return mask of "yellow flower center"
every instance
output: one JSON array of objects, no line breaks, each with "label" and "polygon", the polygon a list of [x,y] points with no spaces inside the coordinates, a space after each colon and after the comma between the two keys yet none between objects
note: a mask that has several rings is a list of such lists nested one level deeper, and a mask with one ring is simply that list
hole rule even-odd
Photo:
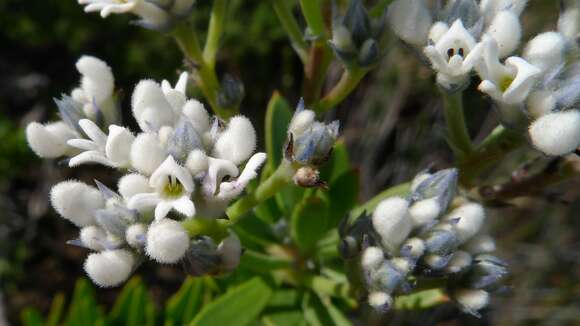
[{"label": "yellow flower center", "polygon": [[504,92],[510,87],[514,80],[514,79],[515,78],[506,76],[501,81],[499,87],[502,92]]},{"label": "yellow flower center", "polygon": [[163,189],[163,194],[165,197],[172,198],[179,197],[183,195],[184,189],[183,185],[175,178],[169,176],[168,181],[165,185]]}]

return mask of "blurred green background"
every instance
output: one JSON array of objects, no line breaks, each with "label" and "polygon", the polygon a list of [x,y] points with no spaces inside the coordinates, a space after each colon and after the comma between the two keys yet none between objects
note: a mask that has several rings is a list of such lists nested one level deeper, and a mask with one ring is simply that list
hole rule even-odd
[{"label": "blurred green background", "polygon": [[[92,166],[71,171],[57,162],[41,161],[27,149],[23,130],[27,123],[37,120],[47,121],[57,116],[52,98],[68,92],[80,81],[73,64],[83,54],[95,55],[109,63],[115,73],[116,87],[124,93],[124,108],[137,81],[144,78],[175,80],[184,66],[181,55],[170,37],[130,25],[128,16],[115,16],[104,20],[95,14],[85,14],[75,1],[38,1],[0,0],[0,318],[16,324],[24,307],[33,307],[46,314],[56,293],[72,294],[75,280],[82,275],[83,250],[66,245],[65,241],[75,237],[76,229],[54,215],[47,200],[51,184],[67,178],[85,178],[96,173],[105,180],[110,171]],[[416,316],[401,316],[396,321],[409,324],[458,324],[545,325],[580,324],[580,182],[575,180],[534,197],[516,200],[508,207],[494,209],[488,227],[499,243],[499,255],[511,264],[510,290],[497,299],[481,320],[465,317],[445,306]],[[428,69],[422,66],[394,40],[389,40],[385,58],[350,97],[326,118],[342,120],[342,133],[354,163],[361,172],[362,202],[387,187],[410,179],[416,172],[429,166],[440,168],[452,166],[452,156],[445,143],[440,99]],[[238,77],[245,83],[246,95],[240,110],[251,118],[261,133],[266,105],[272,93],[277,89],[293,104],[300,98],[302,66],[292,50],[268,0],[231,0],[225,35],[218,60],[218,74],[228,73]],[[138,271],[158,307],[179,288],[186,274],[178,267],[162,267],[147,264]],[[467,113],[472,135],[479,140],[492,129],[497,119],[487,102],[471,89],[468,94]],[[558,11],[557,1],[532,1],[523,22],[528,34],[554,27]],[[211,0],[199,0],[193,19],[200,28],[206,26]],[[490,176],[489,182],[501,182],[518,165],[512,154],[502,165],[500,177]],[[118,288],[96,291],[98,303],[109,307],[119,292]],[[327,83],[330,87],[340,77],[340,65],[333,64]]]}]

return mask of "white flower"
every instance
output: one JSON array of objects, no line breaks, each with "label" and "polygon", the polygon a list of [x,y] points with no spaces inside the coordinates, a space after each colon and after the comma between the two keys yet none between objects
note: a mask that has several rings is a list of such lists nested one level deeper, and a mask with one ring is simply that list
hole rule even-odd
[{"label": "white flower", "polygon": [[556,99],[552,91],[546,90],[537,90],[530,93],[526,102],[528,112],[532,118],[536,119],[542,116],[553,112],[556,107]]},{"label": "white flower", "polygon": [[440,23],[434,25],[438,32],[431,32],[431,36],[437,38],[432,40],[435,45],[430,45],[424,48],[424,53],[429,59],[433,68],[437,73],[437,82],[447,89],[453,89],[465,83],[480,55],[480,47],[476,45],[476,41],[469,31],[466,30],[461,20],[457,19],[450,28]]},{"label": "white flower", "polygon": [[426,44],[428,35],[432,24],[432,17],[428,9],[423,0],[396,0],[388,8],[387,18],[392,29],[396,35],[404,41],[410,44],[421,47]]},{"label": "white flower", "polygon": [[526,99],[533,87],[541,70],[519,57],[509,57],[503,65],[499,60],[498,48],[497,43],[493,38],[487,37],[483,41],[484,47],[483,64],[478,66],[478,71],[482,80],[478,88],[482,92],[487,94],[496,101],[503,104],[513,105],[523,103]]},{"label": "white flower", "polygon": [[146,251],[149,256],[158,262],[168,264],[176,263],[178,261],[184,256],[189,246],[190,240],[187,233],[180,223],[170,219],[164,219],[162,220],[151,224],[147,233]]},{"label": "white flower", "polygon": [[68,140],[78,137],[78,134],[65,123],[61,121],[56,122],[45,125],[35,122],[29,124],[26,129],[26,137],[30,147],[39,157],[46,158],[55,158],[63,156],[69,153],[71,149],[67,144]]},{"label": "white flower", "polygon": [[77,181],[64,181],[54,186],[51,190],[51,203],[55,210],[64,218],[70,221],[78,227],[82,227],[95,224],[95,219],[93,215],[96,210],[104,207],[105,202],[99,190],[84,183]]},{"label": "white flower", "polygon": [[464,243],[478,233],[482,226],[486,216],[483,206],[476,203],[466,203],[452,210],[449,214],[445,216],[444,220],[448,221],[457,220],[459,221],[453,225],[453,227],[456,235],[461,243]]},{"label": "white flower", "polygon": [[142,0],[78,0],[78,4],[85,5],[84,12],[100,12],[101,17],[105,18],[112,14],[116,14],[131,13],[141,18],[142,24],[153,27],[156,26],[161,27],[166,26],[169,22],[169,17],[168,13],[159,7],[148,1]]},{"label": "white flower", "polygon": [[545,72],[558,67],[565,62],[566,40],[562,34],[555,32],[547,32],[538,35],[528,42],[524,50],[523,57],[531,64],[539,68],[544,72]]},{"label": "white flower", "polygon": [[102,287],[113,287],[118,285],[125,281],[130,276],[135,264],[135,259],[133,255],[129,250],[121,249],[114,250],[108,250],[97,253],[90,254],[85,261],[84,266],[85,271],[94,283]]},{"label": "white flower", "polygon": [[136,138],[131,147],[130,154],[130,158],[131,166],[141,173],[147,175],[151,175],[167,157],[167,153],[160,142],[156,134],[150,133],[141,133]]},{"label": "white flower", "polygon": [[152,192],[153,190],[149,185],[149,181],[147,177],[137,173],[134,173],[123,176],[118,183],[118,190],[122,197],[127,200],[133,196],[137,194],[142,193]]},{"label": "white flower", "polygon": [[426,225],[434,220],[438,217],[441,212],[441,206],[438,201],[438,197],[433,197],[435,198],[426,199],[415,202],[409,209],[409,214],[414,226]]},{"label": "white flower", "polygon": [[155,206],[155,220],[163,219],[173,209],[189,218],[195,216],[195,206],[191,199],[191,196],[194,190],[194,184],[193,179],[188,170],[176,163],[172,156],[169,156],[155,171],[151,176],[149,180],[149,185],[156,191],[151,193],[143,193],[134,195],[129,201],[128,208],[141,210]]},{"label": "white flower", "polygon": [[219,190],[216,195],[215,198],[220,200],[227,201],[231,200],[235,198],[240,195],[244,188],[248,185],[250,181],[256,178],[258,174],[258,171],[265,161],[266,159],[266,153],[255,153],[248,161],[242,172],[236,180],[223,182],[219,185]]},{"label": "white flower", "polygon": [[81,104],[85,115],[92,120],[96,121],[101,113],[106,122],[112,122],[117,120],[117,116],[115,104],[112,99],[114,88],[114,77],[111,68],[103,61],[95,57],[84,55],[76,63],[76,67],[81,75],[81,80],[80,87],[75,88],[71,93],[71,97],[77,102]]},{"label": "white flower", "polygon": [[114,125],[109,125],[109,136],[105,135],[97,125],[92,121],[88,119],[83,119],[79,121],[79,125],[90,140],[78,138],[69,140],[66,144],[84,151],[70,159],[69,166],[74,167],[82,164],[93,163],[97,163],[112,167],[128,167],[130,159],[130,150],[135,138],[128,129]]},{"label": "white flower", "polygon": [[539,150],[548,155],[559,156],[574,152],[580,145],[580,111],[576,110],[570,110],[568,111],[558,112],[545,115],[533,122],[529,129],[529,134],[533,145]]},{"label": "white flower", "polygon": [[482,0],[480,3],[480,7],[481,11],[485,18],[487,24],[491,23],[491,22],[498,13],[502,11],[510,11],[518,16],[522,13],[526,6],[528,0]]},{"label": "white flower", "polygon": [[256,133],[252,124],[248,118],[241,116],[231,118],[226,129],[219,136],[214,146],[212,156],[221,159],[225,159],[230,161],[237,165],[247,160],[254,151],[256,146]]},{"label": "white flower", "polygon": [[384,248],[392,252],[395,252],[397,247],[406,239],[410,232],[412,227],[412,223],[408,213],[408,201],[399,197],[392,197],[382,201],[376,208],[372,217],[372,223],[375,230],[381,237],[381,240]]},{"label": "white flower", "polygon": [[518,15],[509,10],[504,10],[499,12],[498,12],[487,29],[485,33],[496,41],[499,49],[499,57],[503,58],[506,57],[515,51],[519,45],[522,34],[521,26]]},{"label": "white flower", "polygon": [[136,86],[133,92],[131,102],[133,115],[137,121],[142,131],[149,132],[153,132],[157,131],[163,126],[173,126],[176,121],[176,117],[173,106],[171,105],[161,87],[158,83],[152,80],[141,80]]}]

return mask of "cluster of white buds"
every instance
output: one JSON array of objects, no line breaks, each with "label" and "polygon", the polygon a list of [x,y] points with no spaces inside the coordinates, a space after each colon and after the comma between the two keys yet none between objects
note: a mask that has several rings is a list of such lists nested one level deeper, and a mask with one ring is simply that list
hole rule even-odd
[{"label": "cluster of white buds", "polygon": [[437,16],[440,20],[434,23],[432,15],[424,0],[399,0],[390,5],[389,18],[392,29],[404,42],[422,50],[436,72],[438,83],[445,89],[452,92],[463,89],[468,83],[472,74],[477,73],[481,81],[477,88],[492,99],[501,116],[503,124],[514,129],[531,118],[532,124],[529,129],[530,138],[534,146],[544,153],[550,155],[563,155],[575,151],[580,145],[580,114],[577,107],[580,100],[578,72],[578,45],[580,6],[579,0],[569,1],[562,12],[558,24],[558,30],[542,33],[532,38],[525,46],[521,56],[514,55],[514,51],[521,45],[522,29],[519,17],[526,5],[527,0],[488,0],[478,3],[474,0],[450,0]]},{"label": "cluster of white buds", "polygon": [[333,21],[332,34],[332,39],[328,42],[337,56],[347,67],[370,67],[377,63],[381,57],[381,52],[379,44],[383,30],[384,21],[383,16],[376,20],[371,19],[361,0],[351,0],[345,14],[341,17],[335,13]]},{"label": "cluster of white buds", "polygon": [[178,21],[186,18],[191,14],[195,0],[78,0],[78,4],[86,6],[84,8],[84,12],[100,12],[101,17],[105,18],[112,14],[119,14],[130,13],[139,17],[139,20],[135,21],[134,24],[150,29],[165,31],[169,30]]},{"label": "cluster of white buds", "polygon": [[[194,245],[199,239],[191,239],[179,219],[200,219],[209,220],[223,217],[227,205],[241,194],[250,181],[255,178],[266,157],[265,153],[253,154],[256,146],[256,133],[250,121],[242,116],[233,117],[227,123],[209,115],[201,102],[186,97],[187,74],[183,72],[174,88],[166,80],[160,84],[152,80],[144,80],[138,83],[132,95],[132,113],[142,131],[136,135],[127,128],[113,124],[97,123],[90,118],[70,119],[70,112],[61,113],[65,122],[61,122],[70,135],[58,139],[60,143],[42,140],[51,129],[32,122],[27,129],[28,142],[41,157],[69,157],[68,166],[73,167],[83,164],[99,164],[119,170],[124,175],[118,180],[117,193],[97,181],[98,189],[78,181],[65,181],[54,186],[51,191],[51,202],[56,211],[81,229],[80,238],[73,243],[98,252],[87,257],[85,269],[94,282],[102,286],[114,286],[125,280],[138,264],[147,256],[160,263],[175,263],[199,249]],[[241,251],[239,240],[232,232],[214,239],[217,262],[210,271],[230,271],[238,264]],[[97,92],[99,79],[90,79],[87,74],[83,79],[82,90],[86,93]],[[110,68],[99,60],[91,58],[95,65],[91,71],[96,76],[110,75]],[[85,57],[78,62],[86,62]]]},{"label": "cluster of white buds", "polygon": [[43,158],[56,158],[77,153],[77,149],[67,144],[68,140],[78,138],[83,133],[78,124],[81,119],[87,119],[100,126],[106,126],[118,122],[120,115],[117,102],[114,95],[114,77],[111,69],[106,63],[99,59],[91,56],[83,56],[76,62],[76,67],[81,75],[80,86],[72,90],[70,95],[62,95],[61,99],[55,99],[61,120],[46,124],[34,123],[29,124],[26,129],[26,135],[31,149],[39,156]]},{"label": "cluster of white buds", "polygon": [[294,176],[294,181],[296,185],[303,187],[316,187],[325,186],[324,182],[320,180],[318,168],[323,164],[328,161],[330,157],[339,132],[339,121],[334,121],[328,124],[316,121],[316,114],[314,111],[305,109],[304,102],[301,98],[294,115],[288,127],[288,135],[284,151],[285,160],[297,168],[296,172]]},{"label": "cluster of white buds", "polygon": [[480,234],[486,216],[484,208],[479,204],[460,196],[456,196],[457,182],[457,170],[450,169],[432,173],[425,172],[418,175],[413,181],[411,193],[407,198],[393,197],[383,200],[376,208],[371,216],[362,215],[351,225],[344,222],[340,229],[342,239],[339,250],[345,259],[358,263],[360,275],[355,276],[362,279],[365,287],[361,289],[367,296],[369,305],[383,314],[390,309],[397,294],[409,293],[413,288],[411,280],[420,286],[422,280],[437,278],[447,281],[445,286],[448,293],[460,306],[463,310],[475,315],[489,303],[489,292],[497,289],[500,281],[507,273],[506,265],[499,259],[490,255],[495,249],[494,241],[489,236]]}]

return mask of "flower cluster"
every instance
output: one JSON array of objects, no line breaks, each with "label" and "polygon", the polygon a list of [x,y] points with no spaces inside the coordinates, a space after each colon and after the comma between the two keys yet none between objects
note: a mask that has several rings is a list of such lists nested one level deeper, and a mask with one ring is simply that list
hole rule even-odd
[{"label": "flower cluster", "polygon": [[423,0],[399,0],[391,4],[388,15],[391,27],[399,38],[423,54],[437,75],[437,82],[444,89],[450,92],[460,91],[467,86],[473,73],[477,74],[481,80],[478,90],[490,97],[500,112],[504,125],[514,128],[523,122],[532,121],[529,132],[533,145],[547,155],[563,155],[575,151],[580,144],[580,113],[577,109],[580,98],[578,88],[577,37],[580,30],[578,20],[580,4],[570,1],[560,18],[557,31],[544,32],[534,37],[525,45],[521,56],[513,55],[521,43],[522,29],[519,17],[526,5],[527,0],[488,0],[478,3],[474,0],[461,0],[451,1],[433,15]]},{"label": "flower cluster", "polygon": [[351,0],[343,17],[337,17],[333,18],[332,38],[329,43],[338,58],[348,67],[357,67],[366,68],[374,65],[380,60],[381,56],[379,42],[383,31],[384,19],[372,20],[369,15],[361,0]]},{"label": "flower cluster", "polygon": [[[183,73],[174,87],[165,80],[160,84],[152,80],[144,80],[138,83],[134,90],[131,103],[133,115],[142,131],[136,135],[125,127],[98,120],[85,112],[93,109],[112,92],[113,78],[109,67],[97,58],[82,57],[77,64],[83,75],[82,87],[59,105],[62,121],[45,126],[33,122],[26,128],[29,145],[39,156],[49,158],[68,157],[68,166],[73,167],[84,164],[99,164],[119,170],[124,175],[119,179],[116,192],[97,181],[97,188],[78,181],[65,181],[54,186],[51,191],[51,203],[58,213],[81,229],[79,239],[72,242],[97,252],[88,256],[84,267],[93,281],[102,286],[114,286],[124,281],[140,262],[147,256],[160,263],[175,263],[186,257],[196,274],[213,273],[234,269],[241,254],[240,243],[235,234],[226,232],[210,235],[194,234],[193,240],[178,220],[214,221],[222,216],[228,204],[242,193],[250,181],[255,178],[266,157],[264,153],[253,154],[256,146],[256,133],[250,121],[242,116],[233,117],[227,123],[209,115],[201,102],[186,97],[187,74]],[[92,101],[80,102],[92,96]]]},{"label": "flower cluster", "polygon": [[356,262],[360,268],[358,277],[362,280],[369,305],[379,312],[387,312],[393,304],[393,295],[410,292],[413,287],[412,282],[419,286],[424,280],[438,278],[443,281],[450,296],[466,311],[475,315],[489,303],[489,292],[497,289],[499,281],[507,272],[505,263],[490,254],[495,250],[494,241],[489,236],[480,234],[486,215],[482,206],[456,194],[457,184],[457,172],[454,168],[433,173],[423,172],[413,180],[411,193],[407,198],[397,197],[388,198],[380,202],[371,216],[363,215],[351,224],[345,223],[341,226],[342,241],[339,248],[341,253],[347,260]]},{"label": "flower cluster", "polygon": [[78,0],[79,4],[84,5],[85,12],[100,12],[101,17],[105,18],[112,14],[117,14],[130,13],[139,17],[134,23],[145,28],[163,31],[170,29],[177,21],[186,18],[191,14],[195,0]]},{"label": "flower cluster", "polygon": [[328,124],[316,121],[316,115],[314,111],[305,109],[303,100],[301,100],[288,127],[287,133],[288,135],[284,151],[285,161],[297,167],[296,172],[293,179],[296,185],[303,187],[314,187],[325,186],[324,182],[320,180],[318,168],[326,162],[330,157],[339,132],[339,121],[334,121]]}]

